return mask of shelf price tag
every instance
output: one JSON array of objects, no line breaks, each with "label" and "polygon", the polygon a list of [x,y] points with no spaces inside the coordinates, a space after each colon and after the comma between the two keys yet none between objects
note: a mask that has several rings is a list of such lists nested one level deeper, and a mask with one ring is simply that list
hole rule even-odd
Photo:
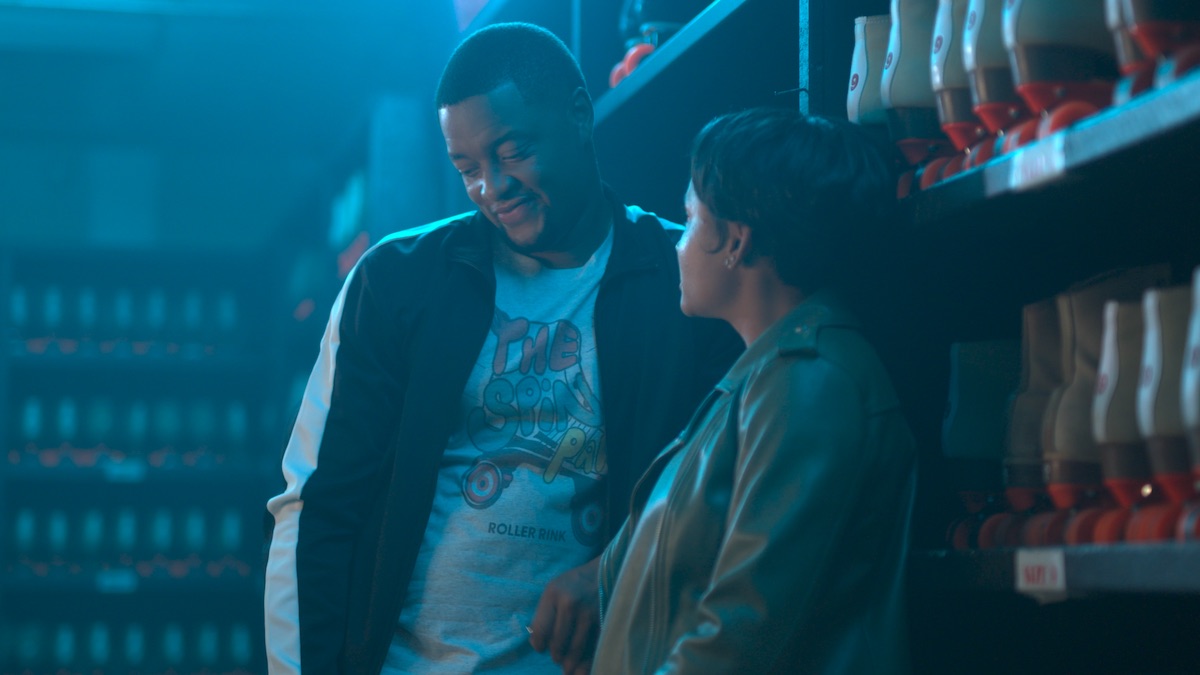
[{"label": "shelf price tag", "polygon": [[124,594],[136,591],[138,584],[138,578],[133,570],[126,569],[103,570],[95,576],[97,590],[101,593],[114,594]]},{"label": "shelf price tag", "polygon": [[1067,590],[1063,549],[1018,549],[1015,558],[1015,583],[1017,592],[1028,595],[1042,602],[1052,602],[1065,599]]},{"label": "shelf price tag", "polygon": [[104,465],[102,470],[106,481],[116,483],[137,483],[143,481],[146,477],[148,468],[145,462],[139,459],[126,459],[120,462],[110,462]]},{"label": "shelf price tag", "polygon": [[1016,192],[1032,189],[1057,179],[1065,173],[1066,166],[1065,147],[1065,134],[1056,133],[1047,138],[1020,149],[1014,154],[1011,164],[1011,172],[1009,178],[1009,187]]}]

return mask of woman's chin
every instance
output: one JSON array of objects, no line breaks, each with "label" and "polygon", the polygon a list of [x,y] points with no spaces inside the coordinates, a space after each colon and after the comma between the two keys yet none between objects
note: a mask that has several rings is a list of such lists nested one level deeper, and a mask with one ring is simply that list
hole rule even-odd
[{"label": "woman's chin", "polygon": [[681,296],[680,308],[682,313],[686,316],[694,318],[708,318],[701,309],[697,307],[684,296]]}]

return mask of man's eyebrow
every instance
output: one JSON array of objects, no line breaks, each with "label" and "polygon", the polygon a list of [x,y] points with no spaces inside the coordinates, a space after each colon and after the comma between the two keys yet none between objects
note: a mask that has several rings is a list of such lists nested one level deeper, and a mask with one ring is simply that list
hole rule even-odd
[{"label": "man's eyebrow", "polygon": [[510,130],[496,139],[491,143],[491,147],[494,149],[508,142],[516,142],[529,140],[532,136],[529,133],[518,130]]},{"label": "man's eyebrow", "polygon": [[[531,139],[532,135],[526,132],[515,130],[511,130],[491,141],[488,148],[492,151],[509,142],[519,142]],[[448,154],[450,161],[464,160],[471,159],[467,154],[459,152],[453,152]]]}]

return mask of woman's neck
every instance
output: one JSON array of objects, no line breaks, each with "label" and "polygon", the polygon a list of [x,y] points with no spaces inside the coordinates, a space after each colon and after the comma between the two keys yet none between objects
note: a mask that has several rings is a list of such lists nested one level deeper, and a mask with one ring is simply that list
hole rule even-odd
[{"label": "woman's neck", "polygon": [[748,270],[749,273],[741,286],[741,292],[732,307],[730,314],[726,319],[737,332],[747,346],[753,343],[762,333],[804,301],[805,295],[796,287],[783,283],[773,271]]}]

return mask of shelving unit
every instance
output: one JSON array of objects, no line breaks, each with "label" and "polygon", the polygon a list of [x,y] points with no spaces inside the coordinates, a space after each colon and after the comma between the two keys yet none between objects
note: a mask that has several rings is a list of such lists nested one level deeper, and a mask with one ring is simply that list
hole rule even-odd
[{"label": "shelving unit", "polygon": [[1038,599],[1061,599],[1107,593],[1139,593],[1200,595],[1200,545],[1173,543],[1014,549],[978,551],[915,551],[910,558],[912,580],[917,586],[950,591],[1016,592]]},{"label": "shelving unit", "polygon": [[797,107],[799,16],[796,4],[764,0],[722,0],[714,3],[643,60],[637,69],[616,87],[597,97],[595,142],[602,175],[623,199],[681,223],[682,203],[688,180],[688,157],[692,139],[708,120],[722,114],[758,105]]},{"label": "shelving unit", "polygon": [[8,251],[0,262],[0,297],[5,300],[0,322],[0,652],[0,671],[18,673],[87,672],[106,664],[109,672],[258,672],[265,671],[261,623],[261,523],[265,500],[277,489],[277,440],[283,420],[283,387],[277,349],[281,307],[276,308],[275,271],[256,259],[127,251],[62,251]]},{"label": "shelving unit", "polygon": [[[0,616],[0,634],[6,638],[0,649],[7,655],[5,672],[26,673],[44,672],[39,665],[47,660],[69,664],[59,672],[92,672],[142,674],[174,672],[203,672],[239,675],[265,672],[259,627],[247,619],[262,602],[252,594],[218,593],[211,601],[189,602],[173,589],[162,592],[111,595],[96,603],[61,594],[44,595],[6,611],[20,616],[20,621]],[[170,617],[148,617],[144,607],[148,603],[171,604]]]},{"label": "shelving unit", "polygon": [[950,343],[1020,337],[1020,307],[1058,294],[1072,284],[1116,268],[1162,262],[1172,263],[1173,283],[1185,284],[1200,261],[1200,229],[1194,226],[1200,179],[1189,168],[1200,145],[1200,74],[1194,74],[1165,89],[1149,92],[1118,108],[1109,109],[1070,128],[913,195],[903,203],[905,244],[899,252],[913,346],[902,369],[910,384],[911,422],[922,446],[923,495],[917,518],[924,531],[909,560],[915,661],[918,672],[1037,673],[1191,673],[1200,661],[1200,650],[1193,637],[1200,628],[1200,544],[1178,542],[978,551],[948,551],[942,535],[957,506],[951,494],[964,480],[999,488],[999,465],[949,460],[940,456],[940,428],[947,392]]}]

